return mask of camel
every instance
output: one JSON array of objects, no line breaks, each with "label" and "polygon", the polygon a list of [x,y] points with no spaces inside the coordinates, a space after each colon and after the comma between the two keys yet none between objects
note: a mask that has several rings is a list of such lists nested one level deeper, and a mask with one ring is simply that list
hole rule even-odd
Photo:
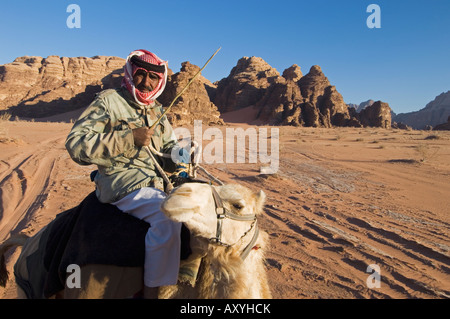
[{"label": "camel", "polygon": [[[162,204],[161,209],[171,219],[185,224],[190,231],[192,253],[185,263],[198,262],[199,266],[195,281],[179,281],[177,285],[160,287],[158,298],[208,299],[229,298],[247,299],[254,298],[266,299],[271,297],[264,261],[264,253],[268,243],[268,235],[258,229],[257,216],[262,212],[266,196],[263,191],[256,193],[245,187],[237,184],[230,184],[215,186],[203,183],[186,183],[174,189]],[[131,297],[143,289],[143,267],[120,267],[112,265],[86,265],[81,267],[81,288],[69,288],[66,283],[65,289],[51,298],[80,299],[89,298],[102,299]],[[15,267],[15,272],[24,272],[24,255],[29,252],[39,239],[40,232],[33,237],[13,236],[0,247],[0,251],[3,265],[0,269],[0,284],[5,284],[7,277],[3,256],[4,251],[16,245],[24,245]],[[24,296],[23,292],[18,286],[18,296]]]}]

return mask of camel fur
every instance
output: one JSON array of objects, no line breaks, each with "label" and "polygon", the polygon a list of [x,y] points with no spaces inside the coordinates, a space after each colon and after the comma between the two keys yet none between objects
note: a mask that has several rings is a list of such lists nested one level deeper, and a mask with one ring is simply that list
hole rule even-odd
[{"label": "camel fur", "polygon": [[[216,208],[210,187],[215,187],[223,202],[225,208],[237,215],[261,214],[265,200],[264,192],[255,193],[245,187],[235,184],[229,184],[221,186],[212,186],[200,183],[186,183],[174,189],[161,206],[162,211],[171,219],[185,224],[191,233],[191,248],[193,252],[186,262],[201,261],[196,281],[191,283],[179,281],[177,285],[173,286],[160,287],[159,298],[237,298],[241,299],[256,298],[271,298],[264,262],[264,253],[269,239],[265,232],[260,231],[259,236],[253,248],[247,258],[243,260],[240,255],[242,251],[250,241],[255,230],[251,221],[239,221],[228,219],[223,220],[222,242],[232,246],[222,246],[210,241],[215,235],[217,224]],[[87,265],[81,267],[81,288],[66,288],[55,296],[56,298],[77,299],[91,298],[96,299],[125,298],[131,297],[143,289],[143,267],[120,267],[112,265]],[[24,238],[17,239],[13,236],[0,247],[1,257],[7,249],[17,244],[24,244]],[[7,276],[1,267],[0,277],[5,284]],[[26,245],[33,241],[34,237],[27,239]],[[15,267],[20,271],[23,267]],[[26,258],[19,258],[18,262]]]}]

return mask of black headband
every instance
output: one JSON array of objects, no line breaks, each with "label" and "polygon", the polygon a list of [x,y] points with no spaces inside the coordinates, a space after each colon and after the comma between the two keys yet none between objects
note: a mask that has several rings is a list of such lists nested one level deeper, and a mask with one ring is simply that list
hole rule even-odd
[{"label": "black headband", "polygon": [[132,63],[137,66],[145,69],[148,71],[152,71],[158,73],[165,73],[165,66],[163,65],[157,65],[146,62],[140,59],[139,58],[139,57],[135,55],[133,56],[132,56],[130,60],[131,62]]}]

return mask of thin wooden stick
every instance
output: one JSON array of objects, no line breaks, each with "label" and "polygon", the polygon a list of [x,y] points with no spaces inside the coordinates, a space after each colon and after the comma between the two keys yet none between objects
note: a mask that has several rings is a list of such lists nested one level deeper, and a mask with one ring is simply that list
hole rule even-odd
[{"label": "thin wooden stick", "polygon": [[209,63],[213,58],[219,51],[221,48],[220,46],[215,52],[207,61],[204,65],[194,76],[182,90],[172,101],[171,103],[158,119],[152,124],[150,128],[154,128],[161,120],[165,115],[171,108],[179,97],[185,92],[195,79],[201,72]]},{"label": "thin wooden stick", "polygon": [[[215,52],[208,60],[204,65],[194,76],[182,90],[173,100],[169,106],[156,121],[152,124],[150,128],[154,128],[171,108],[174,104],[177,99],[183,94],[195,79],[208,64],[221,48],[220,46]],[[151,150],[149,146],[145,147],[145,149],[148,153],[154,164],[156,168],[159,172],[163,179],[166,183],[166,190],[165,188],[166,193],[170,193],[173,188],[173,186],[169,179],[167,175],[162,168],[158,163],[153,155]]]}]

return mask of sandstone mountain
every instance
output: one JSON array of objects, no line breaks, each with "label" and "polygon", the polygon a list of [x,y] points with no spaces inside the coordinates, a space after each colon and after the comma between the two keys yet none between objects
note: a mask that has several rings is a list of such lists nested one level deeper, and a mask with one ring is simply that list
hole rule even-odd
[{"label": "sandstone mountain", "polygon": [[[299,66],[295,64],[285,70],[282,75],[260,57],[242,57],[231,71],[229,76],[213,84],[202,76],[198,77],[191,86],[175,104],[168,116],[170,121],[175,125],[192,124],[194,119],[202,120],[206,124],[224,124],[220,114],[249,107],[255,107],[254,119],[263,124],[320,127],[347,126],[375,126],[390,127],[391,116],[386,115],[386,110],[391,108],[384,102],[375,103],[363,112],[358,113],[346,105],[342,96],[324,74],[319,66],[312,66],[309,72],[304,76]],[[82,57],[72,58],[50,56],[46,58],[25,56],[17,58],[14,62],[0,66],[0,109],[18,117],[40,118],[75,110],[82,110],[92,101],[96,93],[103,89],[118,87],[122,79],[125,60],[117,57],[96,56],[91,58]],[[200,68],[185,61],[178,73],[169,72],[167,87],[163,95],[159,99],[166,107],[172,100],[183,88]]]},{"label": "sandstone mountain", "polygon": [[265,93],[266,89],[280,77],[279,73],[261,58],[257,57],[242,57],[231,71],[229,76],[221,80],[217,83],[217,88],[213,102],[217,105],[221,113],[232,111],[256,104],[262,98]]},{"label": "sandstone mountain", "polygon": [[[176,102],[168,114],[168,118],[172,124],[177,126],[193,124],[194,120],[201,120],[205,125],[217,124],[222,125],[224,123],[216,106],[212,103],[208,94],[208,90],[214,90],[215,86],[203,76],[199,75],[190,86]],[[169,76],[167,85],[165,90],[158,100],[165,106],[169,106],[172,101],[182,90],[201,68],[188,62],[183,62],[180,72]]]},{"label": "sandstone mountain", "polygon": [[[299,118],[299,123],[302,119],[306,124],[308,120],[313,125],[306,125],[309,126],[321,126],[325,127],[340,126],[348,126],[350,121],[350,117],[347,106],[344,102],[342,95],[336,90],[336,87],[331,85],[328,79],[323,73],[320,67],[316,65],[311,67],[309,72],[297,82],[305,102],[301,106],[302,111]],[[314,113],[313,117],[308,119],[308,117],[312,112]]]},{"label": "sandstone mountain", "polygon": [[[384,108],[389,107],[386,102],[380,107],[376,107],[365,113],[361,114],[350,112],[341,95],[324,74],[319,66],[312,66],[309,72],[304,77],[299,66],[294,65],[285,70],[282,76],[262,59],[255,57],[244,57],[238,61],[237,65],[233,68],[228,77],[218,82],[214,102],[221,112],[229,112],[252,106],[257,109],[254,120],[273,125],[285,125],[319,127],[348,126],[357,126],[355,127],[379,125],[390,127],[391,118],[383,114],[373,115],[376,111],[384,112]],[[374,120],[375,117],[382,117],[380,121]]]},{"label": "sandstone mountain", "polygon": [[387,128],[391,128],[391,110],[388,104],[380,101],[377,101],[372,104],[367,106],[360,112],[358,117],[360,121],[363,126]]},{"label": "sandstone mountain", "polygon": [[403,113],[397,114],[393,119],[398,122],[402,122],[416,129],[425,129],[428,125],[435,126],[442,123],[445,123],[450,115],[450,91],[445,92],[447,93],[443,93],[438,96],[432,101],[427,104],[424,108],[420,110],[415,112]]},{"label": "sandstone mountain", "polygon": [[8,109],[13,115],[37,118],[62,113],[86,106],[92,101],[95,93],[114,84],[119,77],[123,67],[124,59],[113,57],[97,56],[90,58],[81,57],[73,58],[51,56],[44,58],[33,56],[24,56],[16,59],[11,63],[0,66],[0,110]]},{"label": "sandstone mountain", "polygon": [[[14,116],[38,119],[75,110],[81,110],[88,106],[98,92],[104,89],[120,87],[123,74],[124,59],[116,57],[96,56],[91,58],[83,57],[68,58],[66,57],[50,56],[46,58],[25,56],[17,58],[14,62],[0,66],[0,111],[5,110]],[[204,78],[200,76],[191,86],[174,106],[169,117],[178,125],[193,123],[193,119],[200,119],[209,124],[223,124],[216,106],[210,101],[207,89],[215,89],[214,85]],[[180,72],[175,74],[169,69],[167,88],[162,102],[167,106],[172,99],[200,68],[185,61]]]},{"label": "sandstone mountain", "polygon": [[368,106],[369,106],[376,102],[375,101],[371,99],[368,100],[364,102],[359,103],[361,104],[348,104],[349,107],[353,107],[358,114],[360,112]]}]

